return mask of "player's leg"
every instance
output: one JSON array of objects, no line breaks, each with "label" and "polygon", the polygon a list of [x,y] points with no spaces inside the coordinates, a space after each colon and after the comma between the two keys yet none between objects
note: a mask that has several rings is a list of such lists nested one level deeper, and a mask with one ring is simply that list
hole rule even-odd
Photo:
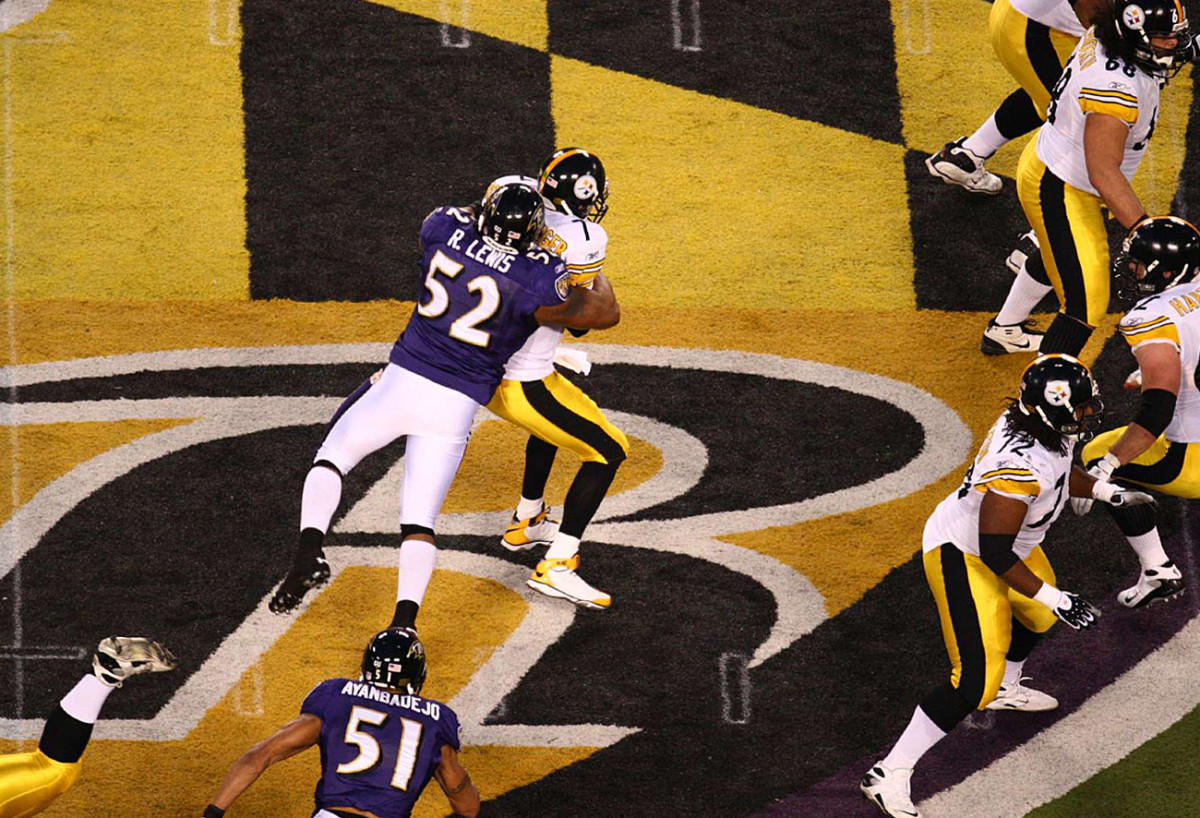
[{"label": "player's leg", "polygon": [[929,692],[914,711],[912,719],[891,751],[865,775],[860,786],[864,794],[889,815],[917,815],[909,793],[909,779],[922,756],[976,709],[982,709],[994,699],[1002,679],[1011,637],[1011,612],[1006,595],[1007,586],[976,557],[967,555],[951,544],[945,544],[923,554],[926,577],[933,594],[952,670],[950,679]]},{"label": "player's leg", "polygon": [[389,365],[363,383],[343,402],[330,421],[305,481],[302,495],[299,542],[290,571],[272,598],[269,608],[276,613],[286,613],[295,609],[309,590],[325,583],[331,574],[324,556],[323,543],[330,523],[340,503],[343,478],[367,455],[392,442],[404,433],[403,414],[395,408],[404,398],[403,384],[405,371],[393,364]]},{"label": "player's leg", "polygon": [[176,660],[164,647],[147,639],[114,637],[101,642],[93,658],[93,671],[82,678],[61,701],[46,723],[35,752],[0,756],[0,818],[26,818],[40,812],[73,785],[81,770],[80,760],[89,741],[93,727],[109,694],[127,678],[140,673],[165,671],[176,667]]},{"label": "player's leg", "polygon": [[[993,710],[1017,710],[1029,712],[1040,712],[1056,708],[1059,702],[1052,696],[1024,685],[1022,672],[1025,662],[1046,633],[1057,623],[1057,617],[1042,604],[1009,588],[1007,595],[1013,614],[1011,643],[1006,658],[1004,676],[996,698],[986,706]],[[1056,576],[1040,545],[1023,561],[1038,578],[1051,585],[1055,585]]]},{"label": "player's leg", "polygon": [[402,491],[400,515],[402,540],[400,549],[396,607],[391,627],[415,627],[415,619],[434,570],[436,554],[435,526],[437,518],[465,452],[473,421],[479,405],[465,395],[426,381],[423,386],[415,390],[419,411],[409,424],[412,428],[406,441],[404,485]]},{"label": "player's leg", "polygon": [[[521,496],[500,543],[509,551],[525,551],[537,546],[548,545],[558,530],[558,521],[549,518],[549,509],[544,500],[545,489],[558,449],[557,445],[541,438],[531,432],[527,440]],[[521,409],[526,403],[521,382],[513,380],[504,380],[487,406],[493,413],[524,429]]]},{"label": "player's leg", "polygon": [[[1104,504],[1137,556],[1140,564],[1140,573],[1136,583],[1118,593],[1118,601],[1128,607],[1142,607],[1179,596],[1187,583],[1177,564],[1165,553],[1157,527],[1155,513],[1151,505],[1120,508]],[[1124,483],[1134,483],[1180,497],[1200,498],[1200,452],[1195,445],[1168,441],[1162,436],[1144,452],[1132,461],[1114,472],[1112,479]],[[1122,426],[1098,436],[1084,447],[1081,457],[1086,467],[1104,456],[1125,430]]]},{"label": "player's leg", "polygon": [[1109,293],[1109,264],[1107,236],[1099,199],[1063,183],[1040,161],[1032,140],[1023,152],[1017,174],[1018,199],[1038,238],[1041,260],[1062,306],[1040,344],[1040,353],[1061,352],[1076,356],[1089,338],[1094,327],[1107,309]]},{"label": "player's leg", "polygon": [[573,481],[564,504],[563,521],[550,543],[549,550],[529,581],[530,587],[548,595],[564,598],[584,607],[603,609],[611,605],[611,597],[586,583],[576,574],[580,561],[578,551],[585,529],[597,511],[628,451],[628,443],[624,434],[610,423],[593,400],[560,374],[555,373],[539,381],[521,383],[507,393],[502,408],[503,416],[547,442],[575,453],[583,462]]}]

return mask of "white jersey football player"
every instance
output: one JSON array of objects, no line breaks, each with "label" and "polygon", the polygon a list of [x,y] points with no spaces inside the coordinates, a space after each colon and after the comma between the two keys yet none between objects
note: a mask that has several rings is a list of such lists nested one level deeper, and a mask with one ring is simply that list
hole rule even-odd
[{"label": "white jersey football player", "polygon": [[[523,551],[541,545],[550,546],[528,581],[530,588],[586,608],[602,610],[611,606],[611,595],[588,584],[577,573],[580,563],[579,546],[585,529],[597,511],[629,449],[627,439],[588,395],[556,370],[555,363],[584,374],[591,369],[584,355],[561,345],[563,329],[544,325],[510,358],[502,382],[487,408],[529,432],[521,497],[500,544],[510,551]],[[565,260],[572,287],[591,287],[602,271],[607,250],[607,234],[599,223],[607,211],[608,183],[603,165],[596,155],[575,147],[557,150],[544,165],[537,179],[513,175],[496,180],[493,184],[521,181],[540,192],[545,202],[545,231],[540,246]],[[543,494],[558,448],[565,448],[579,456],[582,462],[565,499],[561,525],[549,517]]]},{"label": "white jersey football player", "polygon": [[[1186,14],[1179,0],[1116,0],[1093,15],[1093,26],[1085,34],[1054,87],[1046,121],[1022,154],[1017,173],[1018,199],[1037,237],[1044,276],[1029,268],[1017,275],[1003,308],[986,329],[982,349],[993,354],[1033,350],[1077,355],[1108,310],[1110,290],[1110,259],[1104,209],[1128,230],[1148,215],[1130,183],[1155,131],[1161,88],[1183,65],[1193,50]],[[1061,309],[1037,347],[1022,328],[1032,309],[1054,287]]]},{"label": "white jersey football player", "polygon": [[1071,462],[1077,439],[1086,439],[1099,424],[1102,407],[1091,372],[1074,357],[1052,354],[1036,359],[1022,374],[1019,396],[991,429],[959,487],[937,506],[923,530],[923,561],[926,577],[935,602],[952,668],[948,679],[928,693],[916,708],[909,724],[891,752],[866,773],[861,783],[861,792],[887,815],[919,818],[908,788],[913,769],[923,755],[975,709],[1042,711],[1057,707],[1055,698],[1024,686],[1021,669],[1042,635],[1060,620],[1076,630],[1091,626],[1099,612],[1077,595],[1057,589],[1055,574],[1040,545],[1046,532],[1061,513],[1069,494],[1121,505],[1152,503],[1152,497],[1091,477]]},{"label": "white jersey football player", "polygon": [[[1143,220],[1127,237],[1114,263],[1114,277],[1123,285],[1121,294],[1138,302],[1120,322],[1120,331],[1138,361],[1142,406],[1129,424],[1098,436],[1083,449],[1083,462],[1099,477],[1151,487],[1170,495],[1186,498],[1200,498],[1200,397],[1194,375],[1200,363],[1200,232],[1187,221],[1172,216]],[[1142,565],[1137,583],[1117,594],[1119,603],[1135,609],[1180,595],[1184,589],[1184,576],[1162,547],[1152,508],[1109,509]],[[1091,504],[1076,503],[1076,510],[1085,513]]]}]

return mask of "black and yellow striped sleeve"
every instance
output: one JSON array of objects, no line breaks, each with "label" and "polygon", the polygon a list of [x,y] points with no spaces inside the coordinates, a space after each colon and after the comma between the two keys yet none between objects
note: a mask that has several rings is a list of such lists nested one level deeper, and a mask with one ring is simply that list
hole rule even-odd
[{"label": "black and yellow striped sleeve", "polygon": [[1137,122],[1138,116],[1138,99],[1135,95],[1121,91],[1106,89],[1100,89],[1084,87],[1079,90],[1079,104],[1083,113],[1099,113],[1113,116],[1131,125]]},{"label": "black and yellow striped sleeve", "polygon": [[1031,498],[1035,498],[1039,496],[1041,489],[1039,482],[1033,472],[1029,468],[1009,467],[1003,467],[983,473],[975,482],[974,488],[981,492],[995,491],[1001,493]]},{"label": "black and yellow striped sleeve", "polygon": [[1133,350],[1147,342],[1170,343],[1179,349],[1180,343],[1178,331],[1174,323],[1166,316],[1159,316],[1139,321],[1131,321],[1127,318],[1120,324],[1119,329],[1122,336]]}]

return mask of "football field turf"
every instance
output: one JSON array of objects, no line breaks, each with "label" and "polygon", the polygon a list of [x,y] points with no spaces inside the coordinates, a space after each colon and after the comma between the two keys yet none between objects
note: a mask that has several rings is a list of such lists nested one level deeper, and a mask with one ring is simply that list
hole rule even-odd
[{"label": "football field turf", "polygon": [[[394,597],[403,442],[368,458],[350,474],[328,543],[335,578],[294,617],[274,617],[265,607],[295,548],[301,486],[326,420],[382,362],[420,294],[416,230],[432,207],[472,200],[499,174],[534,172],[557,146],[582,145],[603,158],[612,187],[606,269],[623,307],[620,326],[581,340],[596,366],[580,384],[630,437],[631,453],[583,543],[583,575],[615,598],[610,612],[580,611],[524,588],[537,555],[508,554],[496,542],[520,491],[523,433],[483,414],[440,519],[438,567],[419,617],[431,664],[425,694],[452,704],[464,723],[464,762],[485,797],[484,816],[750,816],[854,818],[878,814],[858,793],[858,777],[901,733],[918,699],[950,669],[919,556],[924,519],[955,485],[1029,359],[980,355],[979,336],[1012,280],[1003,260],[1025,224],[1011,180],[1024,138],[988,162],[1006,181],[1002,196],[977,197],[929,178],[923,158],[978,125],[1015,86],[989,49],[984,0],[607,0],[4,0],[2,80],[6,311],[0,548],[0,753],[33,749],[44,719],[83,671],[97,640],[114,633],[157,637],[181,658],[177,672],[135,679],[109,699],[77,784],[43,814],[55,818],[124,814],[199,815],[237,755],[291,717],[317,681],[355,673],[366,639],[389,621]],[[923,761],[912,784],[928,818],[1200,816],[1196,738],[1200,725],[1200,594],[1138,613],[1119,609],[1114,594],[1135,576],[1137,561],[1106,514],[1064,515],[1045,541],[1061,585],[1097,603],[1106,616],[1088,633],[1053,632],[1025,670],[1063,705],[1054,713],[978,713]],[[1154,139],[1134,185],[1150,211],[1200,218],[1200,106],[1188,67],[1166,89]],[[320,760],[313,751],[272,768],[230,811],[230,816],[308,816]],[[1133,365],[1112,313],[1085,348],[1108,405],[1106,429],[1126,422],[1138,403],[1119,387]],[[1200,509],[1165,498],[1160,519],[1167,551],[1200,578]],[[576,464],[563,452],[549,484],[559,508]],[[447,802],[434,786],[414,815],[445,816]]]}]

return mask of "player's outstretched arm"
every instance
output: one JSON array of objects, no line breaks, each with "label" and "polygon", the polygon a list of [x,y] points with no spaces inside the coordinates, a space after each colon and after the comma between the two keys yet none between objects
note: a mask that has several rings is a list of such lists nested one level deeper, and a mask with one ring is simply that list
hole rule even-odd
[{"label": "player's outstretched arm", "polygon": [[594,280],[592,288],[572,287],[568,299],[560,305],[541,307],[533,314],[538,323],[562,326],[574,329],[606,329],[615,326],[620,321],[620,308],[611,284],[603,274],[598,274]]},{"label": "player's outstretched arm", "polygon": [[234,762],[208,808],[204,812],[205,818],[221,818],[224,811],[271,765],[288,758],[314,745],[319,740],[322,722],[317,716],[305,713],[282,727],[273,735],[253,746]]},{"label": "player's outstretched arm", "polygon": [[471,781],[467,772],[459,762],[455,751],[448,746],[442,746],[441,751],[441,761],[435,772],[435,776],[456,814],[470,818],[474,818],[480,813],[480,794]]}]

